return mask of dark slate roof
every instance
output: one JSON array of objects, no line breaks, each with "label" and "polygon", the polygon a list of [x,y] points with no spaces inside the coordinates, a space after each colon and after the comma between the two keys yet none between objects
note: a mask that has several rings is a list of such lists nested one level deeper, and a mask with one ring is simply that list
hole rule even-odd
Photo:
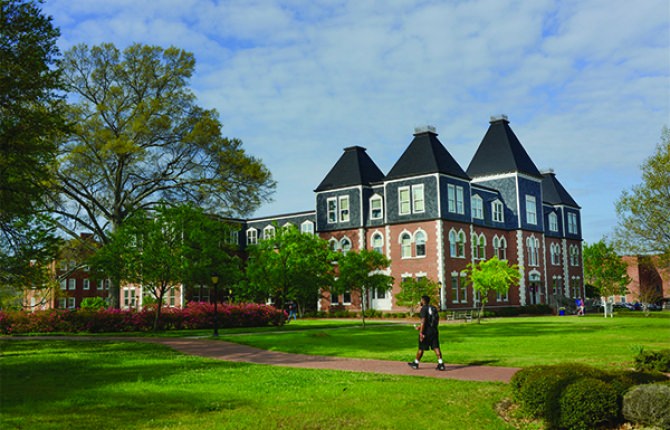
[{"label": "dark slate roof", "polygon": [[503,116],[491,119],[489,128],[478,148],[467,170],[467,174],[472,178],[504,173],[523,173],[535,177],[542,178],[541,174],[510,127],[507,117]]},{"label": "dark slate roof", "polygon": [[466,179],[470,179],[464,171],[438,139],[437,134],[432,131],[422,131],[414,134],[414,138],[403,154],[391,169],[386,177],[387,180],[433,173],[439,173]]},{"label": "dark slate roof", "polygon": [[382,172],[366,152],[366,148],[358,146],[344,148],[344,153],[316,189],[315,192],[331,190],[350,186],[363,185],[369,185],[372,183],[383,181],[384,175]]},{"label": "dark slate roof", "polygon": [[556,205],[562,204],[576,208],[580,208],[580,207],[556,178],[554,172],[542,173],[543,178],[542,183],[542,190],[544,202],[549,204]]}]

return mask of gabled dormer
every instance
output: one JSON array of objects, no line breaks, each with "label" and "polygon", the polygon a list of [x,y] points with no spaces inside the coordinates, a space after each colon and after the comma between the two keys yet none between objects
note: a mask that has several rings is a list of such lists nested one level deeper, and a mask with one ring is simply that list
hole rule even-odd
[{"label": "gabled dormer", "polygon": [[491,117],[490,125],[471,162],[466,171],[467,175],[471,177],[473,183],[480,184],[497,190],[501,195],[507,208],[514,214],[514,218],[505,221],[508,227],[519,228],[538,231],[543,231],[544,218],[542,207],[542,175],[510,127],[506,114],[495,117]]},{"label": "gabled dormer", "polygon": [[329,231],[363,227],[368,211],[369,199],[372,194],[372,184],[379,183],[384,179],[384,175],[367,153],[365,148],[358,146],[346,147],[343,154],[316,189],[316,209],[317,231]]},{"label": "gabled dormer", "polygon": [[[439,140],[435,128],[431,126],[415,128],[414,138],[407,148],[386,176],[384,186],[388,210],[388,222],[401,222],[444,217],[448,210],[452,209],[455,219],[468,220],[470,215],[469,183],[467,175]],[[447,201],[447,192],[449,188],[452,198],[450,207]]]}]

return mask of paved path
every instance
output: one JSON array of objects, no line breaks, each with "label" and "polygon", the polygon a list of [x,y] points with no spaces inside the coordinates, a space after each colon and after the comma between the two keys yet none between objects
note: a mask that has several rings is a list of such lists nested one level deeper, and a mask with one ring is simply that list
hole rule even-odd
[{"label": "paved path", "polygon": [[422,363],[418,370],[411,369],[405,362],[318,356],[270,351],[224,341],[216,340],[189,338],[107,337],[66,336],[60,337],[50,336],[48,337],[16,337],[3,339],[31,340],[38,339],[59,340],[63,339],[80,341],[85,340],[103,341],[107,340],[145,342],[165,345],[183,353],[210,358],[233,362],[242,362],[299,368],[326,369],[361,372],[428,377],[474,381],[489,381],[508,382],[518,368],[513,368],[489,366],[445,364],[446,371],[436,371],[436,363]]}]

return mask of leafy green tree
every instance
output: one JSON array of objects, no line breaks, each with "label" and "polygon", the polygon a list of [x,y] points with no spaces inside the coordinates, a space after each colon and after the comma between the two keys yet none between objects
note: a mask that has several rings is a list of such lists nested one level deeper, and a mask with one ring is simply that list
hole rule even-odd
[{"label": "leafy green tree", "polygon": [[363,249],[359,251],[350,250],[345,254],[339,255],[337,259],[339,272],[339,276],[335,282],[332,291],[339,294],[348,291],[351,293],[357,293],[361,299],[361,311],[363,325],[365,328],[365,306],[368,299],[369,292],[375,290],[380,290],[387,291],[391,289],[393,282],[393,277],[380,272],[391,264],[390,260],[384,255],[372,250]]},{"label": "leafy green tree", "polygon": [[164,298],[171,288],[197,281],[207,284],[212,273],[231,276],[239,266],[239,261],[231,252],[230,246],[224,242],[227,225],[204,214],[202,210],[186,205],[172,207],[162,206],[151,212],[136,212],[112,235],[110,239],[90,261],[96,273],[114,277],[121,282],[140,285],[156,299],[156,311],[154,323],[154,331],[158,329]]},{"label": "leafy green tree", "polygon": [[625,293],[626,287],[631,281],[627,274],[627,265],[616,252],[613,246],[608,244],[603,240],[592,244],[586,244],[583,249],[584,271],[585,282],[595,287],[601,297],[607,298],[611,296]]},{"label": "leafy green tree", "polygon": [[58,64],[59,51],[55,44],[60,32],[40,10],[41,1],[19,0],[1,0],[0,6],[0,271],[0,306],[5,306],[21,297],[24,288],[46,286],[48,279],[48,263],[54,258],[58,245],[47,218],[37,215],[41,209],[44,192],[51,182],[56,153],[56,137],[64,131],[63,100],[58,94],[60,87]]},{"label": "leafy green tree", "polygon": [[510,264],[507,260],[499,260],[495,255],[493,258],[473,264],[473,263],[468,264],[467,271],[468,281],[472,286],[474,291],[479,292],[481,299],[481,307],[478,317],[478,323],[481,323],[481,318],[484,312],[485,306],[488,302],[488,296],[490,292],[495,292],[500,294],[507,293],[509,289],[512,285],[518,285],[520,278],[519,265]]},{"label": "leafy green tree", "polygon": [[616,209],[619,220],[615,235],[617,242],[617,247],[623,252],[635,255],[659,255],[667,265],[670,260],[670,205],[670,129],[664,126],[660,142],[656,148],[656,152],[642,164],[642,183],[634,186],[630,191],[624,191],[616,204]]},{"label": "leafy green tree", "polygon": [[417,306],[418,306],[422,296],[426,295],[431,298],[431,303],[437,303],[439,300],[439,284],[436,282],[424,277],[419,279],[411,278],[403,279],[400,286],[401,290],[396,296],[396,302],[398,305],[408,307],[410,310],[410,315],[414,314]]},{"label": "leafy green tree", "polygon": [[249,247],[249,258],[247,264],[247,276],[254,295],[264,298],[273,297],[278,309],[283,309],[288,300],[294,300],[298,305],[299,311],[303,312],[308,305],[317,301],[321,290],[331,285],[333,281],[333,267],[332,262],[335,258],[326,241],[314,235],[301,233],[296,226],[282,227],[275,226],[275,232],[274,237],[264,238],[256,245]]},{"label": "leafy green tree", "polygon": [[[163,202],[167,204],[192,203],[203,208],[209,213],[234,216],[247,214],[268,198],[275,185],[270,173],[261,161],[247,154],[240,140],[223,137],[217,111],[200,108],[188,85],[195,63],[193,55],[180,49],[134,44],[121,51],[111,44],[90,47],[80,44],[65,53],[63,61],[64,82],[74,103],[67,113],[74,130],[60,144],[57,188],[52,196],[53,212],[60,217],[60,229],[74,236],[81,230],[93,232],[101,244],[106,244],[113,233],[138,211],[151,210]],[[112,305],[118,307],[118,285],[111,285],[109,298]]]}]

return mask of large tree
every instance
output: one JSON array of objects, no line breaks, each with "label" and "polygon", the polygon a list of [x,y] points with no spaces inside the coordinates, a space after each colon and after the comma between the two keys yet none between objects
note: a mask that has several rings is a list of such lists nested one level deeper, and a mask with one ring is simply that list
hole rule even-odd
[{"label": "large tree", "polygon": [[60,87],[58,63],[59,53],[56,43],[60,31],[52,25],[51,18],[41,13],[40,1],[20,0],[1,0],[0,5],[0,262],[0,297],[20,297],[23,288],[30,286],[38,287],[45,284],[49,260],[54,258],[58,246],[46,218],[35,215],[42,207],[44,192],[51,182],[56,152],[56,138],[64,129],[63,111],[64,103],[58,92]]},{"label": "large tree", "polygon": [[160,316],[166,295],[171,288],[181,287],[198,282],[203,284],[208,283],[212,273],[216,273],[226,282],[234,281],[233,277],[239,272],[239,259],[233,255],[233,247],[225,241],[230,235],[231,226],[206,214],[200,209],[185,205],[171,207],[159,206],[156,210],[149,212],[137,211],[115,232],[111,235],[110,239],[95,255],[90,261],[94,271],[98,275],[115,277],[125,283],[139,285],[157,301],[154,325],[154,331],[159,327]]},{"label": "large tree", "polygon": [[601,297],[607,298],[616,295],[622,294],[626,292],[626,287],[631,281],[627,274],[627,265],[616,252],[614,246],[606,243],[603,239],[593,244],[587,244],[583,247],[584,273],[585,282],[595,287]]},{"label": "large tree", "polygon": [[616,231],[617,246],[621,251],[632,254],[659,255],[665,263],[670,262],[670,197],[670,129],[664,126],[660,142],[656,148],[656,152],[642,164],[642,183],[632,187],[630,191],[624,191],[616,205],[619,222]]},{"label": "large tree", "polygon": [[331,285],[333,280],[333,254],[330,250],[326,241],[314,235],[302,233],[296,226],[279,227],[275,226],[275,235],[265,238],[249,248],[249,258],[247,264],[247,275],[252,294],[264,298],[273,298],[277,307],[281,310],[288,301],[292,300],[298,303],[299,311],[303,313],[307,305],[315,302],[319,299],[321,290]]},{"label": "large tree", "polygon": [[[81,230],[93,232],[101,243],[107,243],[111,234],[137,211],[152,210],[160,199],[166,203],[191,202],[213,213],[225,215],[244,215],[257,208],[260,203],[268,198],[275,185],[269,172],[261,161],[247,154],[240,140],[223,137],[217,111],[200,108],[188,84],[194,70],[195,62],[193,55],[180,49],[134,44],[121,51],[110,43],[97,46],[78,45],[65,53],[63,63],[64,81],[72,102],[69,118],[73,124],[73,132],[59,145],[58,185],[53,196],[53,210],[60,218],[62,230],[74,235]],[[118,284],[110,287],[110,301],[118,307]]]},{"label": "large tree", "polygon": [[392,288],[393,278],[381,271],[390,266],[390,261],[386,256],[376,251],[363,249],[359,251],[350,250],[345,254],[338,255],[338,277],[332,289],[333,293],[345,293],[343,292],[357,293],[361,300],[361,312],[363,327],[365,327],[365,319],[366,303],[370,292],[374,290],[380,290],[387,291]]},{"label": "large tree", "polygon": [[478,314],[478,323],[481,323],[481,318],[484,312],[485,306],[488,302],[488,297],[490,292],[495,292],[500,294],[507,293],[510,287],[514,285],[518,285],[520,278],[519,265],[510,264],[507,260],[500,260],[495,256],[488,260],[468,264],[467,272],[468,280],[471,283],[473,290],[479,293],[481,298],[481,308]]}]

